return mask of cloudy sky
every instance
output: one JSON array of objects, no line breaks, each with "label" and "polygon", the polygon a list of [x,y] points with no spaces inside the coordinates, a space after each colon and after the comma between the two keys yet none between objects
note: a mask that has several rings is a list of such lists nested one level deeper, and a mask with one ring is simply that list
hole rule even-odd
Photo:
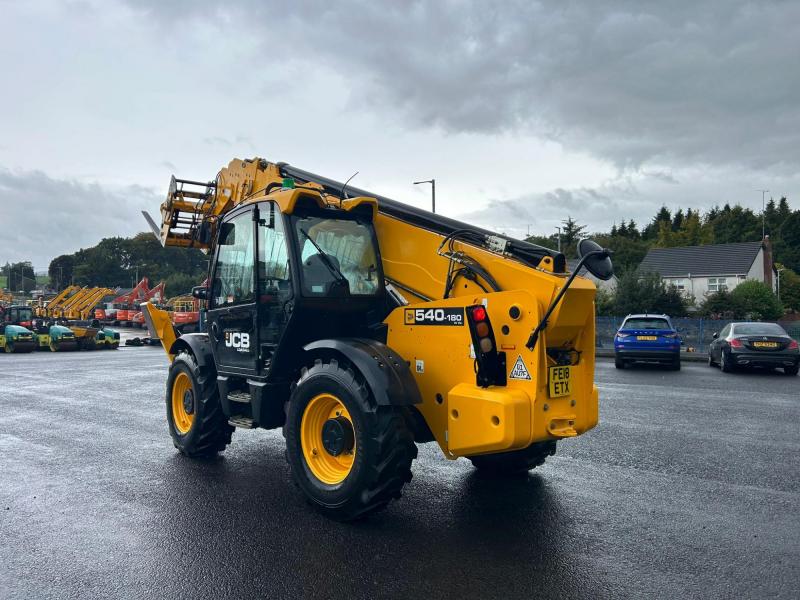
[{"label": "cloudy sky", "polygon": [[145,230],[139,210],[156,211],[171,175],[208,180],[233,157],[263,156],[342,180],[359,171],[353,184],[420,206],[428,206],[429,192],[411,181],[436,177],[438,208],[442,213],[514,235],[549,233],[568,215],[599,231],[624,218],[645,222],[660,205],[702,207],[734,201],[760,210],[762,187],[800,207],[800,3],[715,1],[467,2],[442,0],[425,2],[171,0],[0,2],[5,32],[0,38],[0,66],[4,85],[0,103],[0,262],[28,259],[44,270],[53,256],[95,244],[100,238]]}]

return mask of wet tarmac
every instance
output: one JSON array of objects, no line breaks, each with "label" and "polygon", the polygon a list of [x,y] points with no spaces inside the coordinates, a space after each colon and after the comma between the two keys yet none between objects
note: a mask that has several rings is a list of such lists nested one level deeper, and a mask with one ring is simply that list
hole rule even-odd
[{"label": "wet tarmac", "polygon": [[216,461],[196,462],[176,454],[166,429],[163,398],[167,364],[161,349],[144,347],[89,353],[0,356],[0,598],[438,598],[769,597],[798,598],[800,589],[800,378],[775,373],[723,374],[700,363],[686,364],[681,372],[642,368],[617,371],[610,360],[600,359],[597,378],[601,394],[601,425],[582,437],[560,443],[557,455],[528,477],[509,481],[478,478],[467,461],[446,462],[433,444],[423,445],[403,498],[378,515],[356,524],[336,524],[314,513],[288,479],[280,431],[237,431],[227,453]]}]

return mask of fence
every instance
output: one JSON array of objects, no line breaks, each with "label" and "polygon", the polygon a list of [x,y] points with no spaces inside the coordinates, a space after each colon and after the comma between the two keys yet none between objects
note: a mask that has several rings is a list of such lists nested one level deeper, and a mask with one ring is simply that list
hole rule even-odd
[{"label": "fence", "polygon": [[[696,318],[673,318],[672,321],[682,339],[684,349],[693,349],[698,352],[705,352],[713,338],[713,334],[718,332],[732,320],[719,320]],[[624,317],[596,317],[596,346],[603,348],[613,348],[613,339],[616,332],[622,324]],[[800,321],[777,321],[795,340],[800,341]]]}]

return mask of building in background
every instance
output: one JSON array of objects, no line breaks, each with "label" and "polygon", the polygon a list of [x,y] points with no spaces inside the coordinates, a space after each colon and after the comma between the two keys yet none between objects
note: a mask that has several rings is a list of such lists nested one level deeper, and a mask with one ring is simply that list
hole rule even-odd
[{"label": "building in background", "polygon": [[775,291],[776,272],[773,261],[771,244],[767,235],[763,241],[685,247],[659,248],[650,249],[639,267],[641,273],[658,273],[666,283],[674,285],[690,300],[694,303],[702,302],[706,295],[719,291],[730,291],[742,282],[751,279],[763,282]]}]

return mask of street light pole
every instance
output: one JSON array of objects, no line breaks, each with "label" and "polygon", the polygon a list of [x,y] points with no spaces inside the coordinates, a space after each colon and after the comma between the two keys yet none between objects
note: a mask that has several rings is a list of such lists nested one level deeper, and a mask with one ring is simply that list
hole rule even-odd
[{"label": "street light pole", "polygon": [[558,252],[561,252],[561,232],[562,228],[560,227],[556,227],[557,231],[557,248]]},{"label": "street light pole", "polygon": [[756,190],[762,192],[762,241],[765,237],[765,194],[769,192],[769,190]]},{"label": "street light pole", "polygon": [[431,180],[417,181],[413,182],[414,185],[429,183],[431,184],[432,198],[432,212],[434,213],[436,212],[435,207],[436,191],[436,186],[435,179],[429,179]]},{"label": "street light pole", "polygon": [[777,270],[776,268],[777,276],[777,298],[780,303],[780,290],[781,272],[786,269],[784,268],[778,268]]}]

